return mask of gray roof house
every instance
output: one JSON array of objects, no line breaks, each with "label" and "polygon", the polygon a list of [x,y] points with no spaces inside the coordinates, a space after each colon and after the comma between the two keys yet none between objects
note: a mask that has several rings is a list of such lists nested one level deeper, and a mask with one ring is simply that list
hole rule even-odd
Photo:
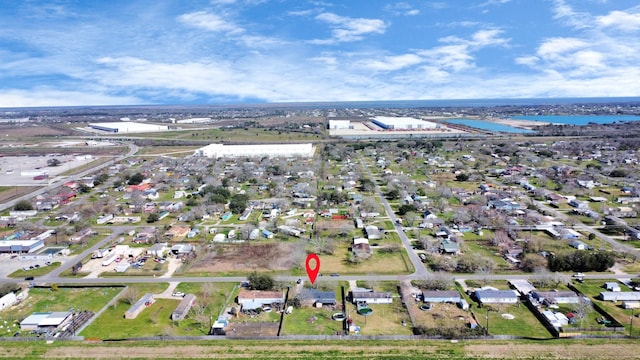
[{"label": "gray roof house", "polygon": [[461,301],[461,297],[458,291],[438,291],[424,290],[423,293],[423,302],[444,303],[458,303]]},{"label": "gray roof house", "polygon": [[512,290],[475,290],[475,296],[479,303],[483,304],[494,303],[501,304],[499,303],[507,304],[511,303],[513,304],[518,302],[518,296],[516,291]]},{"label": "gray roof house", "polygon": [[531,293],[531,297],[541,303],[546,305],[565,304],[574,304],[579,303],[580,299],[576,293],[572,291],[534,291]]}]

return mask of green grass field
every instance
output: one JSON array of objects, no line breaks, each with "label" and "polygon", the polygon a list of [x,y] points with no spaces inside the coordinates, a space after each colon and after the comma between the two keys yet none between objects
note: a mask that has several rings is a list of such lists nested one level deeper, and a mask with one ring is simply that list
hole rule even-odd
[{"label": "green grass field", "polygon": [[0,358],[15,359],[41,359],[62,358],[70,360],[77,359],[166,359],[189,358],[193,359],[220,358],[291,359],[401,359],[405,360],[416,359],[462,360],[467,359],[566,359],[570,360],[587,359],[629,359],[636,358],[640,340],[595,339],[540,341],[529,340],[507,341],[483,341],[391,340],[353,340],[287,340],[275,341],[271,340],[255,341],[238,340],[216,341],[198,340],[115,342],[68,342],[58,341],[48,344],[44,342],[0,342]]}]

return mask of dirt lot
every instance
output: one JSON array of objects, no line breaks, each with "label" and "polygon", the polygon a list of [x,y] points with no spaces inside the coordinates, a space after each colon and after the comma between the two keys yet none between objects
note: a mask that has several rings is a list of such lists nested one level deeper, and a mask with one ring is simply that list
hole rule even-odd
[{"label": "dirt lot", "polygon": [[188,272],[195,273],[226,273],[231,272],[260,270],[277,271],[288,270],[297,265],[301,265],[305,254],[303,244],[299,243],[277,243],[273,242],[263,243],[257,243],[230,244],[217,244],[207,252],[197,258],[195,262],[190,266]]},{"label": "dirt lot", "polygon": [[0,126],[0,133],[5,134],[5,138],[14,140],[17,138],[26,137],[45,136],[66,135],[68,134],[60,130],[44,126],[33,126],[33,123],[27,126],[4,125]]}]

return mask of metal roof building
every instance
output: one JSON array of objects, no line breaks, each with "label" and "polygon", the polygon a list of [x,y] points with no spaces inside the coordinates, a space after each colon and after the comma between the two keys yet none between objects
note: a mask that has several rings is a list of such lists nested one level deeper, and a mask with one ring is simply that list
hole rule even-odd
[{"label": "metal roof building", "polygon": [[138,133],[151,132],[166,131],[170,128],[166,125],[146,124],[134,122],[123,121],[121,122],[88,123],[88,126],[93,129],[107,132],[116,133]]},{"label": "metal roof building", "polygon": [[274,158],[279,157],[311,157],[315,154],[315,149],[312,143],[303,143],[299,144],[265,144],[243,145],[212,144],[196,150],[194,155],[214,158],[257,157],[261,157],[265,156]]},{"label": "metal roof building", "polygon": [[435,129],[440,127],[440,125],[436,123],[413,118],[407,117],[392,117],[378,116],[371,119],[372,122],[378,126],[386,130],[414,130]]}]

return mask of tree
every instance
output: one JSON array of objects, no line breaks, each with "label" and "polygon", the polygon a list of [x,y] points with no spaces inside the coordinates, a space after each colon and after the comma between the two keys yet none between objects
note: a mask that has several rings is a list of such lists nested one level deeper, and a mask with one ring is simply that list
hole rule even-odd
[{"label": "tree", "polygon": [[138,172],[128,178],[128,185],[139,185],[144,180],[144,176],[142,173]]},{"label": "tree", "polygon": [[150,213],[147,218],[147,223],[153,223],[158,221],[159,219],[159,215],[156,213]]},{"label": "tree", "polygon": [[103,173],[95,177],[93,181],[94,186],[98,186],[106,182],[109,178],[108,174]]},{"label": "tree", "polygon": [[542,256],[537,254],[529,253],[531,254],[526,254],[520,263],[520,268],[524,271],[530,272],[534,272],[538,268],[547,268],[547,259]]},{"label": "tree", "polygon": [[469,175],[465,173],[460,173],[456,175],[455,180],[459,182],[463,182],[468,180],[469,179]]},{"label": "tree", "polygon": [[78,192],[82,194],[85,194],[91,192],[91,187],[86,184],[82,183],[78,186]]},{"label": "tree", "polygon": [[47,165],[50,167],[55,167],[60,165],[60,161],[59,160],[55,158],[52,158],[47,160]]},{"label": "tree", "polygon": [[238,214],[242,213],[246,209],[248,201],[249,200],[247,195],[245,194],[236,194],[232,196],[232,197],[229,204],[229,208],[233,213]]},{"label": "tree", "polygon": [[275,282],[271,276],[267,274],[259,274],[255,271],[248,276],[249,288],[252,290],[269,290],[273,289]]},{"label": "tree", "polygon": [[33,206],[27,201],[25,200],[21,200],[23,201],[20,201],[14,206],[14,210],[19,211],[26,211],[33,210]]},{"label": "tree", "polygon": [[408,213],[410,212],[414,212],[417,210],[415,206],[411,204],[404,204],[400,206],[397,213],[399,214],[397,215],[403,216]]}]

